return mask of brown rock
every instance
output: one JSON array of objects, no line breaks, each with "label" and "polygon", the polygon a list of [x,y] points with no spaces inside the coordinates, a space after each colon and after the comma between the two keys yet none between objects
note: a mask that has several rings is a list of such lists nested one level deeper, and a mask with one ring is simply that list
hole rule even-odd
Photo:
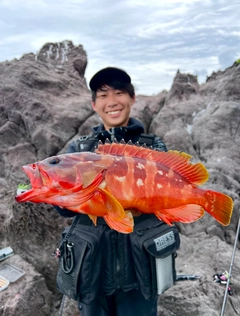
[{"label": "brown rock", "polygon": [[[26,275],[0,294],[0,315],[5,316],[19,315],[54,316],[59,315],[61,296],[56,289],[55,280],[58,264],[55,258],[51,256],[59,240],[62,229],[71,222],[59,216],[52,206],[41,204],[36,205],[29,203],[17,204],[14,199],[18,183],[28,181],[21,166],[55,154],[64,152],[70,141],[90,132],[90,127],[101,122],[91,108],[91,96],[84,77],[87,60],[86,54],[82,46],[74,46],[70,40],[59,43],[46,43],[37,55],[27,53],[21,59],[0,63],[0,197],[0,248],[11,246],[16,254],[5,261],[13,263],[26,271]],[[193,157],[193,161],[202,161],[209,171],[210,177],[206,187],[226,193],[234,199],[235,205],[231,223],[228,227],[223,227],[207,214],[194,224],[177,224],[181,234],[182,243],[176,261],[177,274],[196,274],[202,277],[200,281],[178,281],[174,286],[159,297],[159,315],[200,315],[220,315],[225,287],[212,281],[212,274],[229,269],[239,216],[240,172],[240,66],[235,63],[224,71],[219,71],[211,75],[204,84],[199,85],[195,76],[188,74],[177,73],[170,91],[163,91],[155,96],[137,96],[137,101],[132,110],[132,116],[142,120],[147,131],[157,134],[165,141],[168,148],[189,152]],[[239,272],[239,244],[233,267],[233,288],[234,295],[228,298],[225,315],[230,316],[239,315],[240,279]],[[62,316],[71,315],[79,315],[76,302],[66,299]]]}]

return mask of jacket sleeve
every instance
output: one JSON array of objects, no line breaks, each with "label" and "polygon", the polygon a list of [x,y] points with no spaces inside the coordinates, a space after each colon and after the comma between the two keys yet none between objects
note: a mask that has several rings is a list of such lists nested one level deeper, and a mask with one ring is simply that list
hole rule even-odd
[{"label": "jacket sleeve", "polygon": [[67,209],[63,209],[58,206],[53,206],[60,215],[64,217],[68,217],[68,218],[76,216],[78,213],[71,211]]}]

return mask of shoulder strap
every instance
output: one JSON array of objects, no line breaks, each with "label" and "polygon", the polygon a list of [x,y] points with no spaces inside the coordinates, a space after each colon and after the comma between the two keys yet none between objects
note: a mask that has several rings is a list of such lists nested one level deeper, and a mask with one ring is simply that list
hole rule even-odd
[{"label": "shoulder strap", "polygon": [[87,151],[91,151],[93,152],[97,146],[98,142],[98,139],[96,139],[94,134],[89,134],[91,135],[87,135],[81,136],[74,142],[76,151],[80,152]]},{"label": "shoulder strap", "polygon": [[63,239],[62,238],[61,242],[59,246],[60,251],[63,245],[63,243],[65,243],[72,233],[74,229],[79,221],[79,219],[80,215],[76,215],[74,218],[73,222],[72,222],[70,227],[67,233]]},{"label": "shoulder strap", "polygon": [[153,145],[154,144],[154,140],[156,136],[153,134],[148,134],[142,133],[139,138],[138,143],[139,141],[140,145],[146,144],[148,147]]},{"label": "shoulder strap", "polygon": [[153,148],[159,151],[167,151],[166,145],[164,143],[159,137],[153,134],[146,134],[142,133],[139,138],[138,143],[139,141],[140,145],[146,144],[147,148],[148,147],[152,146]]}]

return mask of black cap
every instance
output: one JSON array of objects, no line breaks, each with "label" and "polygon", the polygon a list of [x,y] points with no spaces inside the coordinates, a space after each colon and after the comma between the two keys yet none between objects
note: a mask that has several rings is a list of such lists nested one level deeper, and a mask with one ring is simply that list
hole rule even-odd
[{"label": "black cap", "polygon": [[123,70],[118,68],[112,67],[107,67],[97,72],[92,78],[89,83],[89,85],[92,91],[96,91],[102,86],[111,84],[113,82],[119,82],[123,84],[129,84],[131,83],[131,79],[129,75]]}]

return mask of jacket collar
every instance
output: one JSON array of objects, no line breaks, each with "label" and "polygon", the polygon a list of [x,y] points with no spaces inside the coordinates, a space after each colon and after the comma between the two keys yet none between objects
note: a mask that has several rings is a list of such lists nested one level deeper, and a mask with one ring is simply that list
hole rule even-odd
[{"label": "jacket collar", "polygon": [[111,128],[110,130],[105,130],[105,129],[103,124],[101,124],[92,128],[93,134],[94,132],[95,137],[104,142],[107,138],[111,140],[112,141],[115,139],[120,142],[123,138],[127,143],[130,140],[135,141],[135,138],[138,138],[140,134],[144,133],[144,126],[141,122],[136,119],[132,118],[130,118],[127,126]]}]

